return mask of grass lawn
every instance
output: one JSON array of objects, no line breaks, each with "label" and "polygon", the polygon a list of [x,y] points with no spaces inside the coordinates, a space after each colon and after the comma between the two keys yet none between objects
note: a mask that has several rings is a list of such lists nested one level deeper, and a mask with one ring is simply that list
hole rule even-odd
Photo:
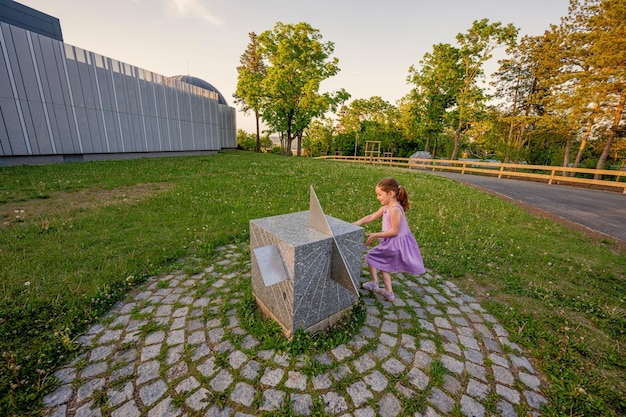
[{"label": "grass lawn", "polygon": [[[73,340],[108,311],[111,305],[148,277],[172,268],[178,259],[192,257],[211,260],[215,248],[226,243],[249,241],[249,220],[309,209],[309,185],[313,185],[326,214],[351,222],[379,208],[373,189],[380,177],[393,176],[408,190],[412,206],[407,216],[421,248],[427,267],[478,298],[483,306],[507,328],[512,340],[527,350],[537,369],[547,378],[549,405],[542,415],[555,416],[626,415],[626,255],[612,242],[593,239],[551,220],[538,217],[510,203],[445,178],[406,169],[238,152],[210,156],[74,163],[0,168],[0,415],[36,415],[42,396],[54,385],[53,372],[80,352]],[[366,230],[379,230],[379,223],[367,225]]]}]

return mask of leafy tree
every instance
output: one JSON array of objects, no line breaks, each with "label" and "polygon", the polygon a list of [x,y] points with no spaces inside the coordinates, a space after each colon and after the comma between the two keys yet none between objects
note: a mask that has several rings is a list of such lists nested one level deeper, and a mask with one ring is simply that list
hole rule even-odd
[{"label": "leafy tree", "polygon": [[262,114],[263,119],[272,130],[279,133],[284,146],[283,153],[290,156],[293,139],[298,139],[297,154],[301,155],[301,142],[304,131],[314,118],[321,117],[328,111],[335,111],[337,106],[349,98],[349,94],[343,89],[335,93],[319,93],[320,85],[322,81],[337,74],[339,70],[337,58],[330,58],[335,48],[332,42],[322,42],[322,37],[318,30],[311,27],[308,23],[286,24],[278,22],[272,31],[266,31],[259,35],[257,52],[262,55],[266,63],[266,74],[261,83],[261,89],[263,93]]},{"label": "leafy tree", "polygon": [[261,83],[266,74],[266,69],[261,55],[258,50],[258,42],[256,34],[250,31],[249,36],[250,40],[246,50],[240,57],[240,66],[237,67],[238,75],[238,81],[236,91],[233,95],[235,102],[241,104],[245,112],[254,111],[256,126],[256,152],[261,152],[261,143],[259,122],[261,109],[263,102],[263,93],[261,87]]},{"label": "leafy tree", "polygon": [[413,103],[412,108],[414,119],[418,134],[426,138],[425,151],[430,151],[431,142],[433,147],[433,157],[435,156],[437,145],[437,139],[443,131],[446,125],[448,111],[457,104],[457,94],[460,89],[463,78],[463,68],[460,61],[459,50],[448,44],[438,44],[433,46],[433,53],[426,53],[421,61],[419,69],[413,66],[409,67],[409,74],[407,81],[416,85],[410,94],[410,99]]},{"label": "leafy tree", "polygon": [[401,137],[398,127],[398,122],[400,115],[396,107],[378,96],[375,96],[368,99],[357,99],[351,102],[349,106],[342,106],[338,115],[338,131],[354,137],[355,144],[354,149],[355,154],[360,154],[359,147],[364,148],[366,140],[381,141],[381,151],[386,152],[394,152],[398,147],[398,138]]},{"label": "leafy tree", "polygon": [[599,169],[604,167],[612,146],[623,134],[623,116],[626,99],[626,24],[626,3],[622,0],[571,0],[569,14],[562,21],[561,25],[552,29],[554,39],[558,41],[558,53],[552,56],[553,75],[550,87],[554,105],[568,109],[569,116],[578,120],[578,130],[582,132],[582,140],[574,166],[580,163],[588,141],[596,138],[604,138],[602,150],[595,167]]},{"label": "leafy tree", "polygon": [[483,64],[492,58],[492,54],[496,47],[501,46],[511,47],[515,45],[518,33],[518,29],[511,24],[504,26],[499,22],[489,23],[488,19],[483,19],[479,21],[474,21],[472,26],[465,34],[458,34],[456,38],[459,45],[459,57],[464,70],[463,75],[458,84],[458,90],[456,94],[456,108],[453,114],[455,120],[454,141],[454,147],[451,158],[456,160],[461,142],[461,135],[470,125],[486,99],[482,91],[477,85],[477,81],[484,75],[483,70]]}]

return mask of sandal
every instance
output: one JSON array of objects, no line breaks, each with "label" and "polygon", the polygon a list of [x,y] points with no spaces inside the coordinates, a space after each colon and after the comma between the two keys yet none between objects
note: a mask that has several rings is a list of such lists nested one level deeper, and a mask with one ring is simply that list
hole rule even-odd
[{"label": "sandal", "polygon": [[395,294],[392,292],[388,292],[385,290],[379,290],[381,291],[376,291],[380,294],[387,300],[391,302],[393,302],[395,299]]},{"label": "sandal", "polygon": [[379,288],[377,283],[369,281],[363,284],[362,285],[363,288],[370,291],[377,291]]}]

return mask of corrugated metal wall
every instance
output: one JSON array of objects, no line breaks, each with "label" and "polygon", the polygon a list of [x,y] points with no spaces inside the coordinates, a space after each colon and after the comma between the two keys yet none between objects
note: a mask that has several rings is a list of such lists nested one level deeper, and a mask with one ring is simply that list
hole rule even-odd
[{"label": "corrugated metal wall", "polygon": [[236,113],[234,107],[218,104],[217,93],[159,75],[5,23],[0,24],[0,156],[74,155],[214,151],[236,147]]}]

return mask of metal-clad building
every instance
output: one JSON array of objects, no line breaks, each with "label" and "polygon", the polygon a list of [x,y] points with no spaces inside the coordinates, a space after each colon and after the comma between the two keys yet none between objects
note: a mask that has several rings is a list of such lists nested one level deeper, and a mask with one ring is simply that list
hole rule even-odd
[{"label": "metal-clad building", "polygon": [[236,147],[236,113],[235,108],[228,106],[218,90],[198,87],[200,80],[190,77],[166,77],[62,42],[8,23],[0,22],[0,165],[122,158],[161,155],[184,155],[215,152]]}]

